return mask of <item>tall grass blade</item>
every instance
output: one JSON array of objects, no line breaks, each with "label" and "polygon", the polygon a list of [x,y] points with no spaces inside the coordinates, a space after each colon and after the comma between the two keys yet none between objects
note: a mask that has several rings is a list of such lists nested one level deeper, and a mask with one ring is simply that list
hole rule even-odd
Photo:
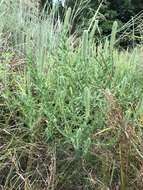
[{"label": "tall grass blade", "polygon": [[87,87],[85,87],[84,92],[84,99],[85,113],[85,117],[86,121],[89,119],[90,115],[90,108],[91,104],[90,106],[91,102],[90,103],[91,99],[91,96],[90,89]]},{"label": "tall grass blade", "polygon": [[116,39],[116,36],[118,25],[117,21],[116,21],[113,23],[111,36],[110,41],[110,52],[113,52]]},{"label": "tall grass blade", "polygon": [[89,35],[87,30],[86,29],[83,33],[82,42],[81,53],[81,57],[84,61],[85,60],[88,58],[89,44]]}]

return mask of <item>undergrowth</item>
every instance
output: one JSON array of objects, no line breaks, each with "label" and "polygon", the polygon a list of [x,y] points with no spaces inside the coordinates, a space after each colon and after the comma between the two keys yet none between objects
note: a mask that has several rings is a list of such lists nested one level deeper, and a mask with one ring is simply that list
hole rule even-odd
[{"label": "undergrowth", "polygon": [[129,189],[134,190],[139,190],[143,189],[143,150],[142,142],[143,112],[143,62],[142,63],[143,52],[142,47],[137,47],[129,51],[118,51],[115,47],[117,26],[117,22],[114,23],[111,36],[97,45],[93,37],[95,32],[98,28],[97,23],[93,20],[90,30],[85,30],[82,36],[77,39],[73,33],[72,37],[69,33],[71,9],[68,9],[63,23],[53,21],[53,14],[46,18],[39,18],[29,10],[13,3],[8,8],[4,1],[1,1],[0,8],[0,94],[0,188],[6,190],[41,190],[45,189],[50,190],[85,190],[89,189],[104,190],[125,190]]}]

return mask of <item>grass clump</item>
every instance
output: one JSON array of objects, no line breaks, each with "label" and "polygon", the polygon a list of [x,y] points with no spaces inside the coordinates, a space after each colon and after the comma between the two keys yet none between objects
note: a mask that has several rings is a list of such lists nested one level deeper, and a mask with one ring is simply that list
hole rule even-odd
[{"label": "grass clump", "polygon": [[[53,24],[52,16],[47,18],[40,19],[35,16],[29,18],[26,12],[21,8],[21,14],[19,19],[17,19],[17,6],[15,5],[3,12],[0,18],[1,27],[0,40],[1,45],[0,54],[0,147],[1,152],[0,159],[0,185],[2,189],[8,190],[25,189],[23,190],[56,189],[65,189],[69,190],[76,189],[97,189],[101,190],[106,189],[142,189],[142,173],[143,167],[142,140],[143,112],[142,96],[143,92],[142,57],[142,48],[136,48],[130,51],[119,52],[115,47],[117,24],[114,23],[111,38],[104,41],[97,46],[92,38],[94,29],[90,31],[84,31],[82,37],[78,39],[78,44],[75,48],[75,40],[74,35],[69,36],[68,31],[70,24],[70,9],[68,10],[64,24],[59,22]],[[0,9],[3,10],[4,2],[2,2]],[[12,23],[17,26],[12,28]],[[12,19],[8,19],[11,15]]]}]

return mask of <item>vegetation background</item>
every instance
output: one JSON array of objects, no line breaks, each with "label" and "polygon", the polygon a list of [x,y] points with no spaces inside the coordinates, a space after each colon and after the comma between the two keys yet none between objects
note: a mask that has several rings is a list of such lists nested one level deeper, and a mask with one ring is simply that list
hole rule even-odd
[{"label": "vegetation background", "polygon": [[[96,18],[99,22],[99,29],[97,33],[96,31],[96,35],[97,39],[110,34],[112,29],[113,22],[116,20],[117,21],[120,28],[122,28],[127,22],[135,22],[133,23],[129,25],[128,25],[126,33],[127,33],[122,40],[120,38],[120,43],[117,45],[121,45],[123,48],[132,47],[134,40],[134,43],[140,43],[140,38],[137,38],[142,35],[142,29],[141,31],[139,27],[135,32],[134,34],[134,38],[133,40],[133,35],[131,35],[134,29],[134,24],[136,25],[139,23],[134,21],[134,19],[132,20],[137,14],[141,14],[141,13],[143,9],[143,1],[141,0],[82,0],[84,1],[78,0],[65,0],[63,1],[57,1],[57,5],[59,6],[59,9],[58,9],[61,20],[64,18],[67,7],[71,7],[73,11],[73,15],[74,15],[72,22],[71,33],[76,32],[78,31],[78,35],[82,35],[81,34],[84,28],[85,30],[89,24],[94,16],[99,7],[101,8],[98,12],[98,16],[96,16]],[[48,5],[48,7],[52,7],[52,0],[41,0],[41,7],[44,7],[44,5]],[[122,32],[118,34],[120,36]]]},{"label": "vegetation background", "polygon": [[[142,1],[103,1],[67,1],[65,7],[60,6],[52,7],[48,6],[44,9],[44,0],[40,7],[34,1],[22,0],[0,0],[0,189],[5,190],[143,190],[143,184],[143,63],[143,49],[142,45],[143,33]],[[122,43],[126,48],[120,49]],[[128,38],[130,42],[128,49]]]}]

